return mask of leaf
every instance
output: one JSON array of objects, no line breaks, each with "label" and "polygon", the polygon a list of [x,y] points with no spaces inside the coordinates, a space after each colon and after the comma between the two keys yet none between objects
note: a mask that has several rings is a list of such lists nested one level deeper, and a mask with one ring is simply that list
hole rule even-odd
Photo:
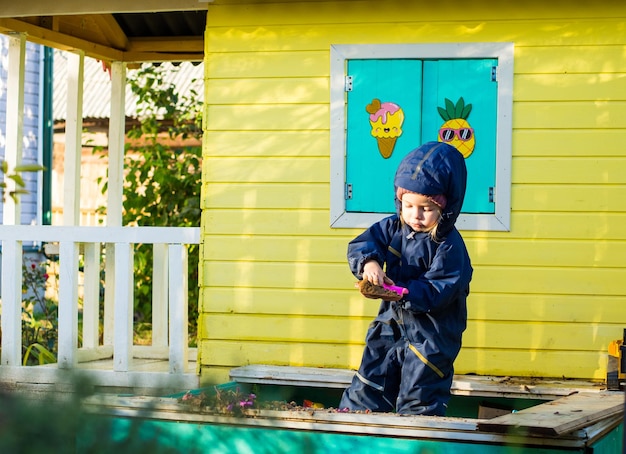
[{"label": "leaf", "polygon": [[467,104],[463,110],[462,114],[460,118],[467,120],[472,109],[472,104]]},{"label": "leaf", "polygon": [[15,167],[15,172],[34,172],[41,171],[45,170],[45,167],[41,165],[35,164],[22,164]]},{"label": "leaf", "polygon": [[448,121],[451,119],[448,114],[446,110],[441,107],[437,107],[438,111],[440,115],[444,121]]},{"label": "leaf", "polygon": [[445,100],[446,111],[450,119],[455,118],[454,116],[455,114],[455,106],[452,102],[452,101],[447,98]]},{"label": "leaf", "polygon": [[56,363],[56,356],[47,349],[39,343],[32,343],[26,350],[24,354],[23,361],[23,365],[26,366],[28,365],[28,360],[31,354],[38,359],[39,365],[49,364]]},{"label": "leaf", "polygon": [[12,175],[8,175],[8,179],[9,178],[16,182],[15,183],[21,187],[25,187],[26,186],[25,182],[22,177],[18,174],[14,174]]},{"label": "leaf", "polygon": [[453,118],[464,118],[461,116],[465,105],[465,103],[463,97],[460,97],[455,107],[455,117]]}]

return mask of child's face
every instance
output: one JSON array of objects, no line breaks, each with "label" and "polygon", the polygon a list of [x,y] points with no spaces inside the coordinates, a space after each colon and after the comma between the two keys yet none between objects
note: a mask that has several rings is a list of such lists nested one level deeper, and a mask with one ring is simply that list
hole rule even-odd
[{"label": "child's face", "polygon": [[440,208],[424,195],[413,193],[404,193],[402,196],[402,204],[401,215],[404,222],[416,231],[429,231],[436,226],[440,216]]}]

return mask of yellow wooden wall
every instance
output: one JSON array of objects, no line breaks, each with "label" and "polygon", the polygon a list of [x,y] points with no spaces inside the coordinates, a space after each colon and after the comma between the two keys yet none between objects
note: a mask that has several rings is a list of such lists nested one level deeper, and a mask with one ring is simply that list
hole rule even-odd
[{"label": "yellow wooden wall", "polygon": [[366,328],[379,303],[359,297],[345,259],[346,243],[361,230],[329,228],[329,47],[333,44],[511,42],[515,44],[513,110],[512,209],[511,232],[462,231],[475,267],[464,345],[456,364],[457,373],[605,379],[608,341],[621,338],[626,321],[626,8],[620,2],[600,2],[584,8],[571,2],[501,2],[415,1],[243,2],[217,1],[210,3],[206,36],[206,109],[204,145],[200,339],[199,358],[203,380],[211,382],[227,381],[229,368],[255,363],[303,366],[358,368]]}]

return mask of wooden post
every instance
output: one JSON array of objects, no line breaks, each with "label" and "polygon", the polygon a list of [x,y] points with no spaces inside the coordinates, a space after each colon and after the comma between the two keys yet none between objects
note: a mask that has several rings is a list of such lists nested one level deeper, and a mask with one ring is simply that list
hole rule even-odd
[{"label": "wooden post", "polygon": [[153,273],[152,280],[153,284],[152,295],[152,347],[166,347],[168,343],[168,274],[167,270],[168,266],[168,245],[155,243],[153,246]]},{"label": "wooden post", "polygon": [[116,256],[115,265],[115,281],[116,283],[114,297],[114,354],[113,358],[114,362],[113,367],[115,372],[125,372],[129,371],[132,364],[133,326],[133,252],[132,245],[128,243],[115,243]]},{"label": "wooden post", "polygon": [[[11,240],[2,242],[2,282],[1,286],[2,304],[1,326],[2,330],[2,344],[1,365],[19,366],[21,362],[21,339],[22,335],[21,326],[21,311],[22,253],[22,241]],[[25,65],[26,41],[25,34],[14,34],[9,37],[8,73],[6,94],[7,98],[6,111],[6,134],[5,159],[11,171],[22,162]],[[5,176],[4,180],[6,184],[3,212],[3,225],[21,225],[21,209],[19,198],[15,200],[7,195],[16,188],[15,182]]]},{"label": "wooden post", "polygon": [[58,317],[59,321],[58,336],[58,367],[62,369],[70,369],[75,368],[77,361],[78,305],[78,262],[79,250],[78,243],[71,240],[60,241],[59,268],[59,300]]},{"label": "wooden post", "polygon": [[[122,62],[112,62],[111,67],[111,111],[109,125],[109,144],[107,198],[107,226],[122,226],[124,141],[125,131],[125,97],[126,75],[126,64]],[[105,279],[104,327],[104,345],[112,345],[114,333],[114,300],[116,281],[114,276],[115,248],[115,243],[106,243]]]},{"label": "wooden post", "polygon": [[85,243],[84,248],[84,285],[83,308],[83,326],[82,347],[91,349],[96,348],[99,344],[99,312],[100,268],[100,243]]},{"label": "wooden post", "polygon": [[186,245],[180,244],[174,244],[169,246],[169,297],[170,331],[170,349],[169,358],[170,372],[176,374],[180,374],[184,373],[188,360],[188,275],[187,271],[188,265]]},{"label": "wooden post", "polygon": [[66,134],[66,139],[64,159],[64,208],[63,215],[64,225],[80,225],[80,170],[82,150],[82,113],[83,91],[84,61],[84,51],[68,53],[67,95]]}]

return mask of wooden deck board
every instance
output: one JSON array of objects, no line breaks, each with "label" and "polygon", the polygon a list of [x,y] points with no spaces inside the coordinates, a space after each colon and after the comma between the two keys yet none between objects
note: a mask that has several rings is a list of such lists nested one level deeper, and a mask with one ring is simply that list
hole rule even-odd
[{"label": "wooden deck board", "polygon": [[607,392],[599,394],[577,393],[536,406],[525,409],[515,413],[511,413],[478,423],[478,429],[486,431],[502,433],[519,432],[537,435],[543,435],[558,436],[590,425],[604,419],[623,413],[624,403],[624,396],[622,392]]},{"label": "wooden deck board", "polygon": [[[486,397],[515,397],[550,400],[577,392],[598,393],[606,390],[606,385],[602,383],[577,380],[559,380],[513,377],[478,376],[470,375],[456,375],[452,385],[452,393],[456,395],[466,395]],[[235,381],[246,383],[333,388],[346,388],[350,383],[355,372],[351,370],[343,369],[307,367],[278,366],[257,364],[235,368],[230,370],[230,378]]]}]

